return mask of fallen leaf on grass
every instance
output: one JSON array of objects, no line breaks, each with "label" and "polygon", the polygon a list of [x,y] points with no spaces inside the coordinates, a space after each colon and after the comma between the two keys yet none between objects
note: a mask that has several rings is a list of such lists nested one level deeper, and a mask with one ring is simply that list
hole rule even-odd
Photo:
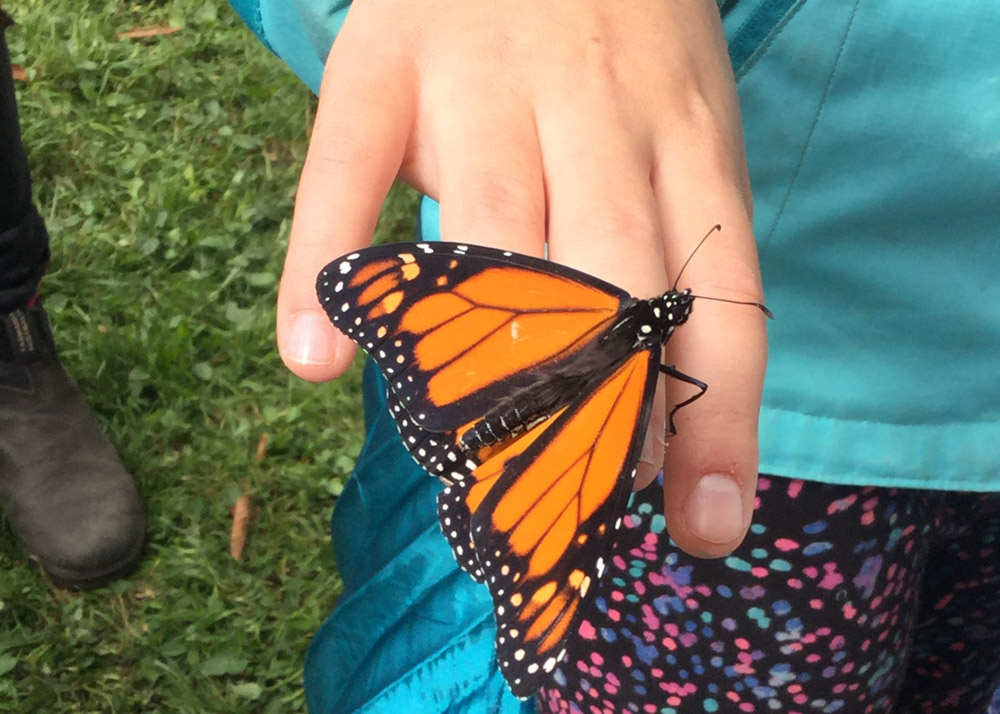
[{"label": "fallen leaf on grass", "polygon": [[239,497],[234,505],[232,514],[233,520],[230,543],[230,554],[237,562],[241,561],[247,538],[247,534],[250,515],[250,500],[249,496],[244,494]]},{"label": "fallen leaf on grass", "polygon": [[14,81],[23,81],[27,80],[27,74],[23,66],[16,64],[11,64],[11,69]]},{"label": "fallen leaf on grass", "polygon": [[264,460],[269,442],[269,435],[267,432],[263,432],[259,439],[256,450],[256,461],[261,462]]},{"label": "fallen leaf on grass", "polygon": [[173,34],[179,32],[182,28],[171,26],[149,26],[147,27],[135,28],[117,34],[119,39],[142,39]]}]

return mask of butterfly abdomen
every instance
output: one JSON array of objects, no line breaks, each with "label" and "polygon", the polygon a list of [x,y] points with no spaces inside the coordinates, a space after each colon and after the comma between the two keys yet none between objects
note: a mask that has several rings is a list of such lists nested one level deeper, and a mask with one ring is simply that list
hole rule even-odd
[{"label": "butterfly abdomen", "polygon": [[[600,336],[568,358],[558,362],[536,367],[531,381],[514,389],[494,404],[479,422],[462,435],[462,446],[472,451],[499,443],[522,433],[541,420],[548,418],[583,394],[587,394],[603,382],[612,371],[633,353],[644,347],[635,341],[629,331],[621,329],[622,322],[616,319]],[[631,324],[631,318],[625,318]]]}]

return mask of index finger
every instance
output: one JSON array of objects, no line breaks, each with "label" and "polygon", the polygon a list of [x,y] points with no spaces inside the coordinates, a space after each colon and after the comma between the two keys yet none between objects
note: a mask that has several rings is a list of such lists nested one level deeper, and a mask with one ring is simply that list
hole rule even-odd
[{"label": "index finger", "polygon": [[315,290],[316,275],[331,259],[369,244],[377,222],[380,208],[402,163],[412,123],[414,102],[401,57],[389,50],[380,51],[357,40],[349,19],[334,45],[327,62],[314,129],[298,189],[289,245],[279,289],[277,312],[277,339],[280,353],[287,366],[300,377],[318,382],[338,376],[348,367],[355,350],[352,342],[333,327],[318,301]]}]

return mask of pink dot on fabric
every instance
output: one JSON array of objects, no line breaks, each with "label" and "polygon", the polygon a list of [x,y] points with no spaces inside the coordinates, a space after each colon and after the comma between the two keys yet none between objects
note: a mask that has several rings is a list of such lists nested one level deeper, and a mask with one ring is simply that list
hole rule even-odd
[{"label": "pink dot on fabric", "polygon": [[798,542],[788,538],[780,538],[775,541],[775,546],[780,550],[786,552],[799,548]]},{"label": "pink dot on fabric", "polygon": [[788,485],[787,491],[788,495],[792,498],[797,498],[802,489],[805,483],[801,480],[796,479],[791,481]]},{"label": "pink dot on fabric", "polygon": [[581,637],[587,640],[592,640],[596,639],[596,630],[592,624],[589,621],[585,620],[579,626],[578,632]]},{"label": "pink dot on fabric", "polygon": [[744,650],[749,649],[750,645],[747,639],[741,637],[737,637],[734,642],[738,648]]},{"label": "pink dot on fabric", "polygon": [[846,604],[842,607],[842,611],[846,619],[850,620],[854,618],[857,613],[856,608],[850,604]]},{"label": "pink dot on fabric", "polygon": [[607,614],[610,619],[615,622],[619,622],[621,618],[620,612],[614,609],[608,608]]},{"label": "pink dot on fabric", "polygon": [[767,576],[769,572],[767,568],[759,566],[751,568],[751,574],[758,578],[762,578]]},{"label": "pink dot on fabric", "polygon": [[739,705],[740,710],[743,712],[754,712],[754,705],[749,702],[744,702]]},{"label": "pink dot on fabric", "polygon": [[862,524],[866,526],[871,525],[875,520],[875,516],[874,512],[870,511],[866,511],[862,516],[860,520]]},{"label": "pink dot on fabric", "polygon": [[605,660],[601,654],[597,652],[592,652],[590,656],[590,661],[599,666],[603,665]]},{"label": "pink dot on fabric", "polygon": [[816,599],[810,599],[809,605],[812,609],[817,610],[822,609],[823,605],[822,600]]}]

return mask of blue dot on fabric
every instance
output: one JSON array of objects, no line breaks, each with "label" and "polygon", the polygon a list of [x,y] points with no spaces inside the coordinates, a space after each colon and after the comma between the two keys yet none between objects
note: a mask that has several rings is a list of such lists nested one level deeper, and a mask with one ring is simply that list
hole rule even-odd
[{"label": "blue dot on fabric", "polygon": [[613,642],[617,640],[617,634],[612,628],[602,627],[601,630],[601,637],[607,642]]},{"label": "blue dot on fabric", "polygon": [[875,548],[878,543],[878,539],[872,538],[873,539],[862,540],[854,547],[853,552],[857,554]]},{"label": "blue dot on fabric", "polygon": [[703,705],[704,711],[712,713],[719,711],[719,706],[716,700],[711,698],[709,698],[704,700]]},{"label": "blue dot on fabric", "polygon": [[819,520],[803,526],[803,532],[810,534],[816,534],[825,530],[829,524],[824,520]]},{"label": "blue dot on fabric", "polygon": [[658,534],[662,533],[666,528],[666,524],[664,516],[661,514],[654,514],[651,520],[650,527],[651,532]]},{"label": "blue dot on fabric", "polygon": [[788,613],[792,610],[792,606],[788,601],[782,600],[777,600],[772,605],[772,610],[774,614],[779,616],[784,615]]},{"label": "blue dot on fabric", "polygon": [[651,513],[653,509],[651,503],[647,502],[642,502],[644,503],[640,503],[637,509],[638,513],[643,514],[647,514]]},{"label": "blue dot on fabric", "polygon": [[755,559],[762,559],[767,557],[768,553],[767,549],[761,548],[754,548],[751,552],[751,556]]},{"label": "blue dot on fabric", "polygon": [[701,618],[702,622],[707,624],[713,622],[713,614],[708,611],[703,611],[701,614]]},{"label": "blue dot on fabric", "polygon": [[718,585],[716,588],[716,592],[723,597],[728,599],[732,597],[732,590],[728,586],[722,585]]},{"label": "blue dot on fabric", "polygon": [[812,543],[805,547],[802,551],[805,556],[817,555],[830,550],[834,547],[831,543],[824,541],[820,541],[818,542]]},{"label": "blue dot on fabric", "polygon": [[753,523],[750,528],[750,532],[756,535],[760,535],[766,532],[766,526],[762,524],[758,523]]},{"label": "blue dot on fabric", "polygon": [[775,559],[770,562],[769,566],[771,570],[782,572],[787,572],[791,571],[792,567],[790,563],[786,560],[782,559]]}]

